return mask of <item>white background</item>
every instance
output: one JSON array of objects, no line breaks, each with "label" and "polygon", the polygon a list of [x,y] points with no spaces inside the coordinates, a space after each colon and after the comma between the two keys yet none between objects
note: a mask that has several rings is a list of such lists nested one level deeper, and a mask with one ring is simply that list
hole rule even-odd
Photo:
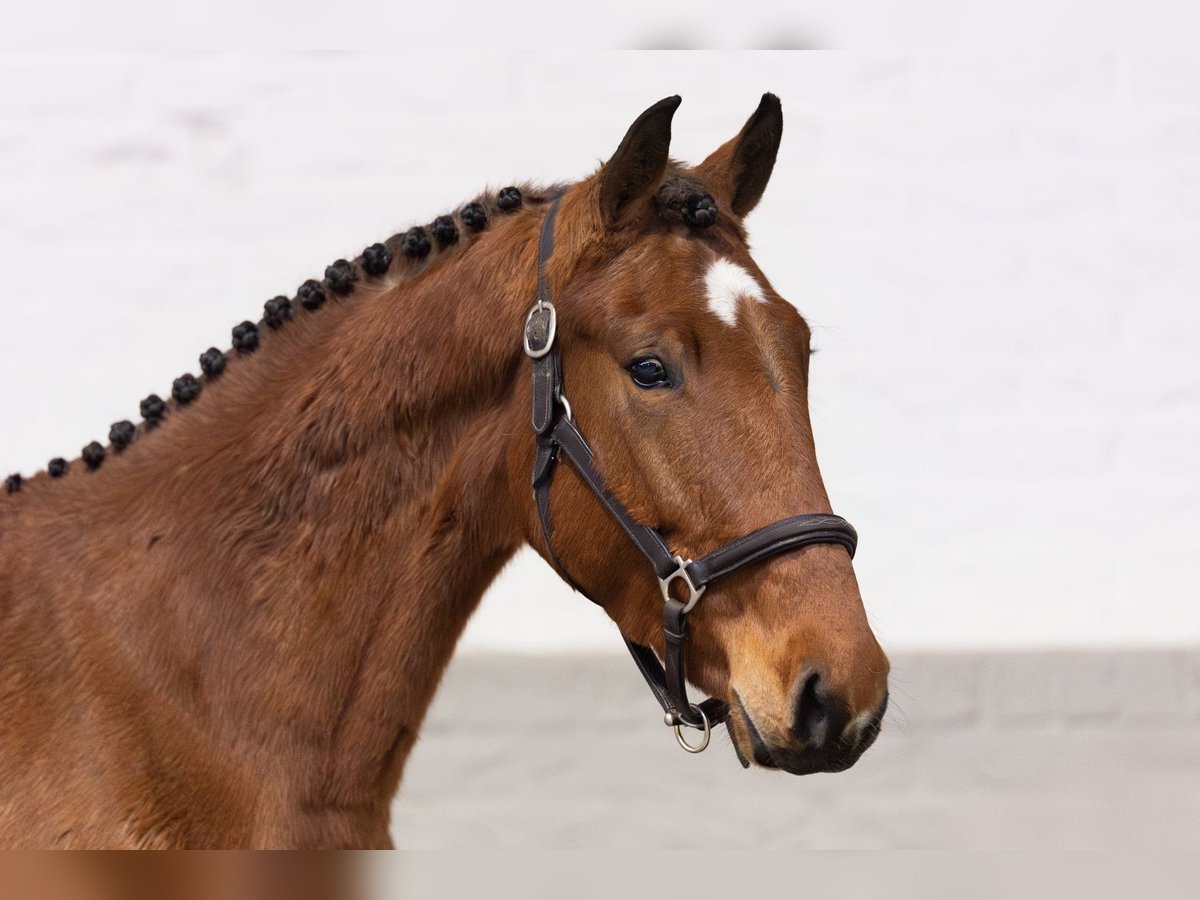
[{"label": "white background", "polygon": [[[574,52],[508,53],[487,47],[437,54],[7,54],[0,62],[0,468],[29,473],[105,434],[112,420],[135,416],[139,397],[164,392],[209,344],[227,345],[229,328],[334,259],[450,208],[485,185],[580,177],[614,149],[629,122],[651,101],[680,92],[673,153],[695,162],[736,131],[766,89],[782,96],[787,128],[773,183],[749,223],[756,257],[775,285],[807,315],[818,336],[811,397],[819,455],[834,504],[862,533],[857,568],[872,621],[887,648],[1195,643],[1200,636],[1200,60],[1194,50],[937,56],[796,54],[595,56]],[[490,591],[464,642],[471,649],[621,649],[612,625],[531,556],[521,556]]]}]

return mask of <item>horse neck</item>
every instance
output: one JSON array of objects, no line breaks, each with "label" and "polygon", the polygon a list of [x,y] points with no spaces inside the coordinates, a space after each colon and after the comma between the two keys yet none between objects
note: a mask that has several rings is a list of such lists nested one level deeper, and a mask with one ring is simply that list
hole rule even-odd
[{"label": "horse neck", "polygon": [[521,399],[520,322],[533,294],[538,210],[528,209],[498,224],[455,258],[435,262],[420,277],[393,287],[360,286],[353,295],[266,334],[256,355],[238,359],[194,402],[98,471],[77,480],[96,485],[84,503],[100,521],[122,520],[105,547],[91,546],[91,557],[106,557],[106,571],[139,572],[139,581],[102,598],[113,640],[137,669],[129,677],[195,731],[191,739],[238,747],[247,770],[286,780],[278,789],[306,808],[370,809],[383,816],[438,680],[481,593],[521,542],[524,516],[510,477],[512,455],[527,450],[527,398]]}]

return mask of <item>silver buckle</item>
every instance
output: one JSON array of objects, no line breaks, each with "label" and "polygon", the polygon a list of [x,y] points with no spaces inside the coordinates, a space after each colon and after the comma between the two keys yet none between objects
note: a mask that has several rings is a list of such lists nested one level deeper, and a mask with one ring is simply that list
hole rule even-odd
[{"label": "silver buckle", "polygon": [[693,560],[683,558],[677,554],[673,558],[678,568],[665,578],[659,578],[660,588],[664,599],[664,603],[672,599],[670,593],[670,583],[678,578],[682,578],[689,591],[689,596],[684,608],[683,613],[689,613],[706,590],[706,586],[696,587],[692,582],[686,570],[686,566],[690,564]]},{"label": "silver buckle", "polygon": [[[532,359],[538,359],[544,357],[550,352],[556,337],[556,311],[552,303],[539,301],[529,312],[525,321],[525,326],[523,338],[524,352]],[[536,350],[530,347],[530,328],[534,315],[548,310],[549,316],[549,321],[547,329],[547,336],[544,344]]]},{"label": "silver buckle", "polygon": [[701,726],[692,726],[703,732],[700,742],[695,745],[689,744],[683,736],[682,727],[684,723],[676,722],[673,726],[678,745],[688,753],[695,754],[703,752],[709,744],[711,733],[711,727],[710,722],[702,707],[691,703],[691,710],[699,716],[702,722]]}]

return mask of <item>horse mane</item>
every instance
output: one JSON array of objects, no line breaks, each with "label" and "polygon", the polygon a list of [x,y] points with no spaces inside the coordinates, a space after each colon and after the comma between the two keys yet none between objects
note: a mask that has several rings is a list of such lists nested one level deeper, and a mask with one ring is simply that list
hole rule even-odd
[{"label": "horse mane", "polygon": [[[173,380],[169,400],[153,392],[139,402],[140,423],[125,419],[111,424],[106,444],[94,440],[81,449],[80,459],[87,473],[98,471],[109,456],[122,453],[128,446],[155,429],[168,414],[176,415],[199,396],[207,384],[223,375],[230,355],[244,356],[257,352],[263,329],[280,330],[298,315],[316,314],[327,302],[350,299],[360,285],[390,287],[415,280],[455,255],[452,251],[465,251],[496,217],[514,213],[527,203],[544,203],[564,193],[566,185],[539,186],[525,183],[483,192],[450,213],[437,216],[428,224],[414,226],[364,248],[354,259],[339,258],[325,268],[323,278],[305,280],[291,297],[279,295],[265,301],[261,319],[242,321],[231,329],[231,346],[223,351],[213,345],[198,356],[200,376],[187,372]],[[672,163],[655,197],[658,214],[668,222],[705,230],[717,222],[717,204],[698,182],[687,176],[679,163]],[[45,471],[52,480],[67,476],[76,461],[57,456],[49,461]],[[19,472],[6,477],[3,485],[7,494],[19,493],[26,481]]]},{"label": "horse mane", "polygon": [[[55,456],[44,470],[52,480],[66,476],[79,460],[88,473],[99,470],[108,456],[119,454],[136,441],[153,431],[169,415],[178,414],[201,394],[205,386],[223,375],[230,355],[244,356],[257,352],[263,329],[281,330],[298,315],[316,314],[327,302],[351,299],[359,286],[390,287],[415,280],[472,247],[475,239],[498,217],[514,213],[527,203],[542,204],[563,193],[565,185],[539,186],[527,183],[484,192],[449,213],[438,216],[426,225],[416,225],[364,248],[354,259],[339,258],[325,268],[323,278],[305,280],[291,297],[281,294],[266,301],[258,321],[244,320],[232,328],[230,348],[209,347],[199,357],[200,376],[187,371],[173,381],[168,400],[153,392],[139,402],[140,423],[125,419],[111,424],[107,444],[95,440],[83,447],[78,461]],[[15,472],[3,481],[6,494],[15,494],[23,488],[26,478]]]}]

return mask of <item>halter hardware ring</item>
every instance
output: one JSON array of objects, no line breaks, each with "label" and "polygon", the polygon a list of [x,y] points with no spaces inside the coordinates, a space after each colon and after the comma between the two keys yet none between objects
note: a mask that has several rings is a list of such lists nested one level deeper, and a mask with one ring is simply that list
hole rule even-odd
[{"label": "halter hardware ring", "polygon": [[711,724],[703,708],[695,704],[690,704],[690,709],[701,718],[703,735],[699,745],[690,745],[683,736],[682,728],[684,724],[681,719],[673,726],[677,742],[682,749],[691,754],[698,754],[702,752],[708,747],[711,736]]},{"label": "halter hardware ring", "polygon": [[[523,338],[524,352],[532,359],[539,359],[547,355],[551,350],[554,344],[556,336],[556,311],[554,305],[549,302],[544,302],[540,299],[529,312],[525,321],[525,326]],[[545,341],[541,346],[535,349],[530,345],[530,332],[534,316],[548,311],[549,319]]]},{"label": "halter hardware ring", "polygon": [[670,593],[670,583],[676,579],[681,578],[689,591],[689,595],[683,610],[685,614],[691,611],[706,589],[706,584],[696,588],[687,572],[686,567],[691,564],[692,560],[683,558],[678,555],[673,556],[678,568],[665,578],[659,578],[660,589],[663,596],[664,603],[672,599]]}]

